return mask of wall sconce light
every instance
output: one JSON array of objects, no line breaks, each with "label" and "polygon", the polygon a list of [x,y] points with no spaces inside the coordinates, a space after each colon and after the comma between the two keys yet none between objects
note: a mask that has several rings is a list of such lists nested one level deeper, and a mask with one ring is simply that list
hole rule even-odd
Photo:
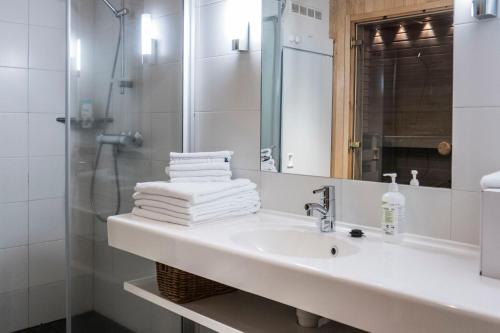
[{"label": "wall sconce light", "polygon": [[147,60],[151,61],[155,51],[155,45],[156,43],[152,18],[152,15],[148,13],[143,13],[141,16],[141,51],[143,64]]},{"label": "wall sconce light", "polygon": [[484,19],[497,17],[497,1],[499,0],[472,0],[472,16],[478,19]]},{"label": "wall sconce light", "polygon": [[239,0],[230,0],[228,9],[229,8],[228,12],[229,18],[229,26],[233,51],[245,52],[249,51],[250,23],[249,17],[250,13],[249,3],[252,2],[247,0],[243,1]]},{"label": "wall sconce light", "polygon": [[248,22],[242,26],[240,33],[232,39],[232,50],[235,51],[245,52],[249,51],[249,28],[250,26]]}]

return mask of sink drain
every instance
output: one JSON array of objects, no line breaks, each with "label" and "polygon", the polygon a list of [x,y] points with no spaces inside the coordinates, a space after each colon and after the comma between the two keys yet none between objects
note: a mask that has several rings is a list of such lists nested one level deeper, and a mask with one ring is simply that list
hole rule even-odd
[{"label": "sink drain", "polygon": [[332,246],[331,250],[331,254],[334,256],[337,256],[338,254],[338,250],[337,246]]}]

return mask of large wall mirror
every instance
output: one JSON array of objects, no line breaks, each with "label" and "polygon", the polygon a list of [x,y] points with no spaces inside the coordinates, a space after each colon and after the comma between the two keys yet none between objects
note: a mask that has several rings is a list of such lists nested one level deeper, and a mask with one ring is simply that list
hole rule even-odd
[{"label": "large wall mirror", "polygon": [[412,170],[417,170],[421,186],[451,188],[453,71],[453,2],[449,0],[386,1],[382,0],[262,0],[262,82],[261,167],[262,171],[373,181],[384,181],[383,173],[398,172],[398,182],[408,184],[412,177]]}]

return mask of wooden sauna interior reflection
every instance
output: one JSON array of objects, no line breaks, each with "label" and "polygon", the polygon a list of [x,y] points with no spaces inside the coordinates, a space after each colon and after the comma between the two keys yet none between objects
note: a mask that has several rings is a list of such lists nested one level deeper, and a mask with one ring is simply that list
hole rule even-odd
[{"label": "wooden sauna interior reflection", "polygon": [[356,63],[356,102],[355,131],[361,144],[354,168],[354,178],[375,181],[383,181],[382,174],[388,172],[397,172],[399,183],[409,184],[412,169],[418,170],[418,177],[422,186],[451,187],[452,102],[453,62],[453,13],[445,12],[393,20],[361,24],[356,25],[356,37],[358,41]]}]

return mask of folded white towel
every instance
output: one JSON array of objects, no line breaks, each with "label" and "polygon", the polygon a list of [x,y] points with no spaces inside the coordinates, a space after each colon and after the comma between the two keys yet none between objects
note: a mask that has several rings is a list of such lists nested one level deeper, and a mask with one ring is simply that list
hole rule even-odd
[{"label": "folded white towel", "polygon": [[236,179],[229,182],[217,182],[195,183],[172,183],[157,181],[159,182],[153,182],[137,183],[135,189],[136,192],[140,192],[144,194],[151,194],[180,199],[184,200],[192,204],[207,202],[220,198],[254,189],[256,188],[256,184],[247,179]]},{"label": "folded white towel", "polygon": [[194,223],[198,223],[215,221],[220,220],[231,217],[251,214],[256,212],[260,209],[260,205],[255,205],[242,208],[237,210],[220,213],[208,214],[201,219],[194,221],[188,219],[176,217],[161,213],[150,210],[134,207],[132,211],[132,214],[143,217],[158,221],[178,224],[188,226],[192,225]]},{"label": "folded white towel", "polygon": [[222,163],[227,163],[228,161],[224,158],[195,158],[191,159],[176,159],[170,160],[170,166],[175,165],[199,164]]},{"label": "folded white towel", "polygon": [[215,208],[208,209],[204,211],[200,211],[188,214],[175,211],[161,207],[151,206],[146,205],[136,206],[137,207],[146,210],[155,212],[166,215],[191,221],[196,222],[204,220],[211,218],[215,215],[219,215],[224,214],[230,212],[241,210],[247,210],[259,206],[260,208],[260,201],[255,201],[242,202],[229,204]]},{"label": "folded white towel", "polygon": [[205,152],[185,153],[181,153],[171,152],[170,155],[170,160],[174,160],[195,159],[218,158],[225,158],[228,162],[233,154],[233,152],[231,151],[219,151],[215,152]]},{"label": "folded white towel", "polygon": [[202,183],[211,182],[230,182],[231,180],[231,176],[206,176],[202,177],[185,177],[171,178],[170,182],[173,183]]},{"label": "folded white towel", "polygon": [[232,172],[227,170],[204,170],[182,171],[175,171],[169,170],[169,174],[171,178],[190,177],[201,177],[222,176],[232,176]]},{"label": "folded white towel", "polygon": [[226,163],[224,162],[222,163],[198,163],[178,164],[174,164],[169,166],[169,171],[190,171],[211,170],[222,170],[229,171],[230,169],[230,163]]},{"label": "folded white towel", "polygon": [[159,196],[139,194],[133,195],[142,199],[135,200],[135,206],[142,208],[146,206],[160,208],[187,215],[191,214],[195,215],[218,211],[225,208],[230,207],[245,205],[249,203],[254,204],[260,201],[257,191],[253,190],[241,194],[220,199],[206,203],[185,207],[177,205],[173,201],[166,202]]}]

